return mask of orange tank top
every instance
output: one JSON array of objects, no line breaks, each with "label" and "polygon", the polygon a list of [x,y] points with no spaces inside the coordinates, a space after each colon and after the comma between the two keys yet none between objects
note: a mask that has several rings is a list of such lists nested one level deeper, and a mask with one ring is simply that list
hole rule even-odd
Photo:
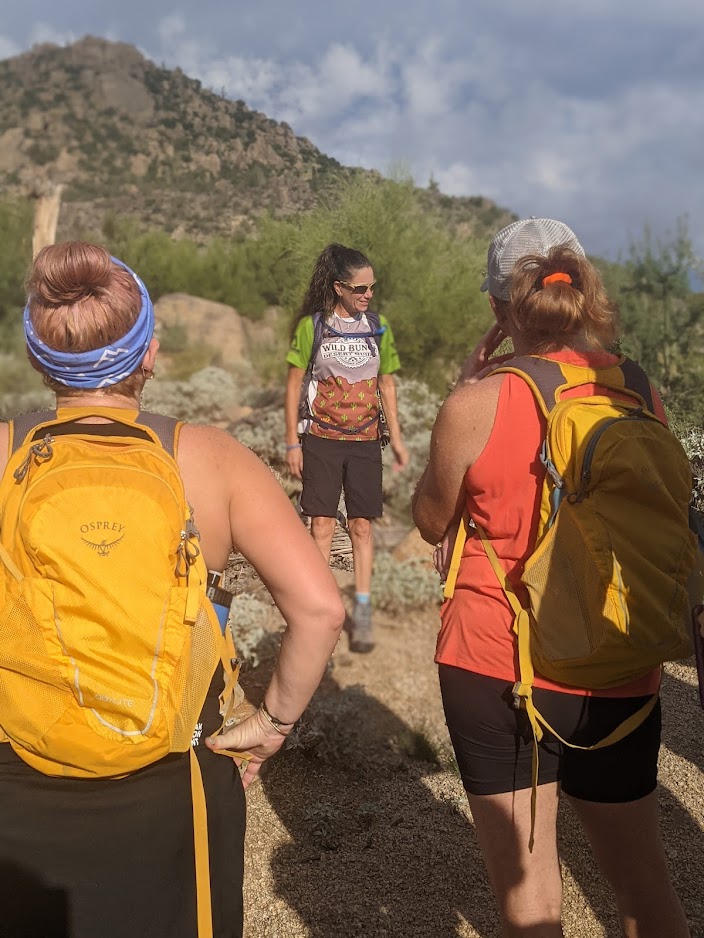
[{"label": "orange tank top", "polygon": [[[532,552],[537,532],[541,491],[545,470],[537,456],[545,434],[545,421],[526,382],[517,375],[506,374],[501,385],[494,425],[487,445],[465,476],[466,503],[470,514],[487,532],[499,558],[522,602],[526,602],[527,596],[520,582],[524,564]],[[441,611],[442,622],[436,649],[436,661],[511,682],[517,678],[517,659],[513,631],[513,614],[476,533],[466,541],[453,597],[445,602]],[[656,693],[660,682],[660,668],[626,685],[604,691],[588,691],[551,682],[536,673],[535,686],[574,694],[615,697],[638,696]],[[605,352],[582,353],[573,351],[562,351],[544,356],[582,367],[600,368],[615,364],[616,357]],[[596,395],[609,392],[594,384],[571,390],[570,396]],[[666,423],[661,403],[654,393],[656,415]]]}]

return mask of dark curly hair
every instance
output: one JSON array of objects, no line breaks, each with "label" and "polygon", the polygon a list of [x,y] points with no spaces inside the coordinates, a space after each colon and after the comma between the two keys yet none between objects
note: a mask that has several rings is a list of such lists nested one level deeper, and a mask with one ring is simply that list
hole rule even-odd
[{"label": "dark curly hair", "polygon": [[331,315],[338,301],[334,286],[335,281],[348,281],[352,279],[355,271],[372,266],[368,258],[361,252],[337,243],[332,243],[325,247],[315,262],[312,276],[300,309],[292,322],[291,334],[293,335],[300,321],[306,316],[321,312],[327,316]]}]

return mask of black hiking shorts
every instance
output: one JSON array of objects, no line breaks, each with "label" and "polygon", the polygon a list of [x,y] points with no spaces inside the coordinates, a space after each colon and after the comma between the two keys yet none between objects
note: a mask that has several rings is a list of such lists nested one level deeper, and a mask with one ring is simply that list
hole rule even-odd
[{"label": "black hiking shorts", "polygon": [[[464,787],[471,794],[483,796],[532,788],[532,731],[525,712],[513,708],[512,683],[448,665],[438,666],[446,720]],[[656,788],[661,729],[661,710],[659,700],[644,722],[623,740],[598,750],[582,751],[565,747],[547,731],[539,744],[539,785],[559,781],[565,794],[587,801],[603,803],[623,803],[637,800],[651,793]],[[533,694],[536,707],[563,738],[578,745],[591,745],[604,738],[648,701],[649,697],[590,697],[534,688]]]},{"label": "black hiking shorts", "polygon": [[302,513],[311,517],[336,517],[341,493],[344,490],[347,518],[378,518],[383,514],[382,491],[382,465],[381,446],[379,441],[330,440],[308,434],[303,437],[303,488],[300,505]]}]

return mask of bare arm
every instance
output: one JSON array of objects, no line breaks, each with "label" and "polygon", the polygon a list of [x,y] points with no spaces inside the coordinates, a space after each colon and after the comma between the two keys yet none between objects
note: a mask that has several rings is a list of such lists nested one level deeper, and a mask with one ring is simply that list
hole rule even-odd
[{"label": "bare arm", "polygon": [[513,355],[492,356],[505,337],[498,323],[493,323],[464,361],[455,387],[439,411],[432,433],[428,464],[417,486],[412,499],[413,518],[423,538],[430,543],[437,543],[444,539],[440,553],[440,568],[445,564],[443,558],[449,550],[447,541],[460,517],[464,508],[463,480],[468,468],[478,459],[489,439],[494,423],[503,376],[489,374],[492,367]]},{"label": "bare arm", "polygon": [[[273,473],[251,451],[215,427],[185,427],[179,447],[179,460],[186,485],[199,494],[201,503],[195,505],[198,518],[212,519],[225,515],[230,522],[217,530],[218,552],[225,536],[255,568],[272,595],[287,624],[282,641],[279,658],[264,699],[269,713],[291,725],[301,716],[321,678],[339,636],[344,617],[344,610],[334,578]],[[242,779],[246,786],[257,776],[261,763],[279,749],[284,738],[259,711],[229,731],[207,742],[213,748],[250,752],[252,758]],[[212,498],[211,512],[203,500],[206,487]],[[207,556],[209,528],[205,528],[203,550]]]},{"label": "bare arm", "polygon": [[301,478],[303,461],[302,452],[298,445],[298,412],[301,389],[305,371],[301,368],[289,364],[285,398],[286,445],[296,447],[287,451],[286,461],[289,472],[297,478]]},{"label": "bare arm", "polygon": [[423,538],[430,543],[439,543],[453,522],[459,518],[464,507],[463,480],[468,468],[475,462],[488,442],[494,422],[500,389],[504,375],[487,377],[476,383],[460,383],[446,400],[439,412],[432,432],[428,464],[416,488],[412,501],[413,518]]},{"label": "bare arm", "polygon": [[390,438],[389,442],[396,458],[396,468],[401,469],[407,465],[409,459],[407,450],[403,442],[398,417],[398,410],[396,386],[393,374],[379,374],[378,379],[378,387],[382,405],[389,429]]}]

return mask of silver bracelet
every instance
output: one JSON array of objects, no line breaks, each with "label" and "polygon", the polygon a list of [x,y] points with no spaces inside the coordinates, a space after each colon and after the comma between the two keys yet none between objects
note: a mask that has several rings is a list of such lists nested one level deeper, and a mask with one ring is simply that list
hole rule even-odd
[{"label": "silver bracelet", "polygon": [[277,732],[283,736],[287,736],[288,732],[283,732],[282,727],[293,728],[295,725],[295,721],[289,723],[278,719],[269,712],[263,699],[259,708],[261,713]]}]

